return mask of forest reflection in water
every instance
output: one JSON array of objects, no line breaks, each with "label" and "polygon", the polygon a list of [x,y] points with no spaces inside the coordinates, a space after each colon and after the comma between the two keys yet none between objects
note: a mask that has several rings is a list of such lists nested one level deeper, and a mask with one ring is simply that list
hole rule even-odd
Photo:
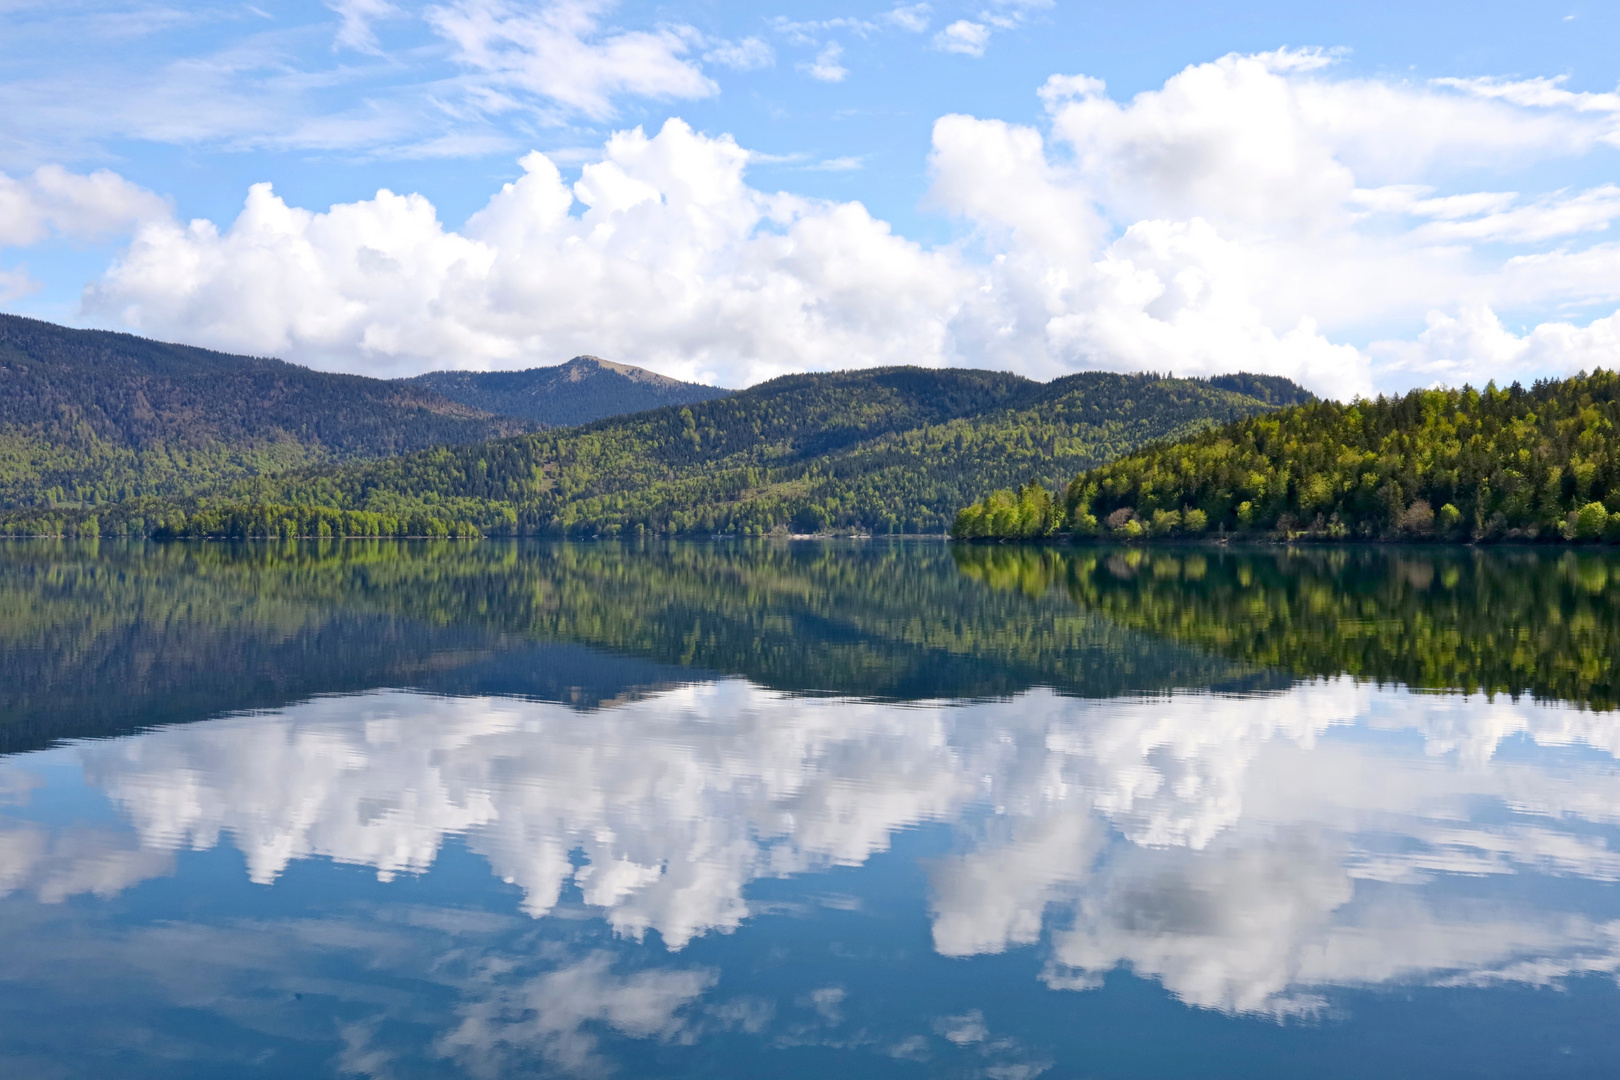
[{"label": "forest reflection in water", "polygon": [[14,1075],[73,1075],[120,1046],[122,1075],[759,1075],[1478,1075],[1603,1075],[1620,1043],[1610,1024],[1620,963],[1620,714],[1610,710],[1616,573],[1581,554],[968,548],[906,544],[264,548],[0,548],[4,716],[19,744],[140,729],[0,758],[0,1059]]}]

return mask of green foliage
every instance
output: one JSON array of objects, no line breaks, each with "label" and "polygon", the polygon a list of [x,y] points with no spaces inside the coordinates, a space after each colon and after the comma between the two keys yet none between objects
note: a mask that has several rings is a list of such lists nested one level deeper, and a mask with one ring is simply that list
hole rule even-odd
[{"label": "green foliage", "polygon": [[[282,476],[239,481],[191,499],[134,501],[101,511],[103,529],[122,535],[154,534],[173,513],[224,509],[249,518],[290,506],[458,522],[489,535],[618,536],[724,533],[755,536],[785,532],[943,533],[961,507],[995,490],[1029,482],[1054,488],[1062,478],[1154,439],[1181,436],[1267,408],[1263,402],[1200,381],[1090,373],[1043,384],[998,372],[892,368],[781,378],[717,400],[617,417],[574,428],[339,467],[304,469]],[[1036,531],[1052,529],[1063,508],[1055,499],[1050,514],[1043,511]]]},{"label": "green foliage", "polygon": [[1066,595],[1081,608],[1119,624],[1248,664],[1301,677],[1350,676],[1426,689],[1518,694],[1606,709],[1620,708],[1620,559],[1602,549],[1553,552],[1519,549],[1312,548],[1241,550],[1205,547],[1177,549],[957,545],[952,548],[962,572],[998,588],[1030,595]]},{"label": "green foliage", "polygon": [[1031,482],[1015,491],[999,490],[959,512],[951,528],[951,537],[958,539],[976,539],[990,537],[1026,539],[1050,535],[1056,523],[1056,504],[1050,492],[1038,483]]},{"label": "green foliage", "polygon": [[1185,535],[1191,510],[1203,512],[1206,529],[1292,538],[1410,540],[1595,540],[1613,536],[1608,520],[1620,507],[1620,376],[1600,371],[1560,381],[1542,381],[1531,387],[1414,391],[1402,397],[1339,403],[1324,400],[1239,420],[1178,441],[1157,443],[1074,477],[1064,494],[1064,519],[1087,513],[1103,521],[1102,533],[1119,538]]},{"label": "green foliage", "polygon": [[1602,502],[1593,501],[1583,505],[1577,513],[1575,530],[1577,539],[1586,540],[1596,540],[1604,535],[1610,514]]},{"label": "green foliage", "polygon": [[446,443],[470,442],[531,429],[528,421],[488,416],[413,385],[320,372],[275,360],[234,356],[107,332],[75,330],[14,316],[0,315],[0,508],[75,511],[141,496],[182,494],[206,486],[328,462],[384,456]]}]

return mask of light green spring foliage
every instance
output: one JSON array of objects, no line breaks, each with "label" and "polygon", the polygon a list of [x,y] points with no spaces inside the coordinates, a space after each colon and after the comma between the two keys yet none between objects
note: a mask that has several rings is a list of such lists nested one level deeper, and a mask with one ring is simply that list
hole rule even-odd
[{"label": "light green spring foliage", "polygon": [[[1341,403],[1315,402],[1241,420],[1174,442],[1158,443],[1077,475],[1069,484],[1052,530],[1040,534],[1100,535],[1120,539],[1187,537],[1209,532],[1329,539],[1620,541],[1620,376],[1600,371],[1531,387],[1414,391],[1402,397]],[[958,520],[966,531],[984,516],[983,506]],[[1032,534],[989,531],[977,535],[1012,538]]]},{"label": "light green spring foliage", "polygon": [[1026,539],[1050,535],[1057,523],[1058,506],[1051,493],[1039,484],[1032,482],[1014,491],[998,490],[960,512],[952,525],[951,536],[960,539],[973,539],[989,537]]}]

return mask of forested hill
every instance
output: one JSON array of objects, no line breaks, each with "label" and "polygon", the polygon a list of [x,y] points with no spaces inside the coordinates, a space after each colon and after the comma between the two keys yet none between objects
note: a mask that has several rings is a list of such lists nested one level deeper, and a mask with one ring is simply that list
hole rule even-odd
[{"label": "forested hill", "polygon": [[609,417],[653,409],[661,406],[694,404],[726,396],[730,390],[675,380],[638,367],[610,362],[587,354],[557,366],[497,372],[436,371],[401,381],[424,387],[450,399],[493,414],[527,418],[552,427],[574,426]]},{"label": "forested hill", "polygon": [[444,444],[472,442],[537,428],[531,421],[492,416],[418,386],[356,376],[325,373],[272,359],[237,356],[115,333],[72,329],[16,316],[0,315],[0,507],[101,503],[137,495],[177,493],[209,484],[308,464],[396,454]]},{"label": "forested hill", "polygon": [[1039,488],[996,494],[962,512],[953,531],[961,537],[1035,536],[1055,533],[1096,534],[1124,538],[1181,536],[1210,532],[1303,538],[1390,540],[1620,540],[1620,375],[1602,371],[1524,387],[1413,391],[1405,396],[1350,403],[1314,402],[1203,432],[1176,444],[1157,445],[1077,475],[1056,502]]},{"label": "forested hill", "polygon": [[[1035,479],[1049,484],[1154,440],[1178,437],[1271,408],[1268,402],[1209,381],[1092,372],[1044,384],[1006,373],[956,369],[887,368],[780,378],[714,401],[604,420],[574,428],[232,484],[191,500],[133,501],[100,515],[97,526],[114,533],[153,532],[158,535],[393,534],[421,529],[458,533],[573,535],[811,532],[941,533],[960,506],[998,487]],[[82,514],[51,518],[13,514],[0,525],[12,533],[73,531]],[[1269,383],[1268,394],[1308,396],[1296,388]]]}]

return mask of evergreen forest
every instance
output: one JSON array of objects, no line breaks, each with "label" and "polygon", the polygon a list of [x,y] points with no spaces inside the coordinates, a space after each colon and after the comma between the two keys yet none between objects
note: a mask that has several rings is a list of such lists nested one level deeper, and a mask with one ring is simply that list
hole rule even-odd
[{"label": "evergreen forest", "polygon": [[889,368],[783,377],[725,397],[601,420],[586,425],[363,461],[247,477],[176,496],[134,498],[106,506],[59,506],[0,515],[0,530],[14,535],[327,536],[621,535],[822,533],[941,534],[949,527],[959,507],[1028,477],[1049,485],[1157,440],[1189,437],[1210,427],[1311,397],[1286,379],[1239,375],[1200,380],[1093,372],[1042,383],[1006,373],[960,369]]},{"label": "evergreen forest", "polygon": [[184,494],[213,485],[318,464],[387,456],[444,444],[473,442],[537,428],[527,419],[495,416],[412,384],[322,372],[272,359],[236,356],[114,333],[71,329],[17,316],[0,315],[0,509],[95,508],[133,498]]}]

